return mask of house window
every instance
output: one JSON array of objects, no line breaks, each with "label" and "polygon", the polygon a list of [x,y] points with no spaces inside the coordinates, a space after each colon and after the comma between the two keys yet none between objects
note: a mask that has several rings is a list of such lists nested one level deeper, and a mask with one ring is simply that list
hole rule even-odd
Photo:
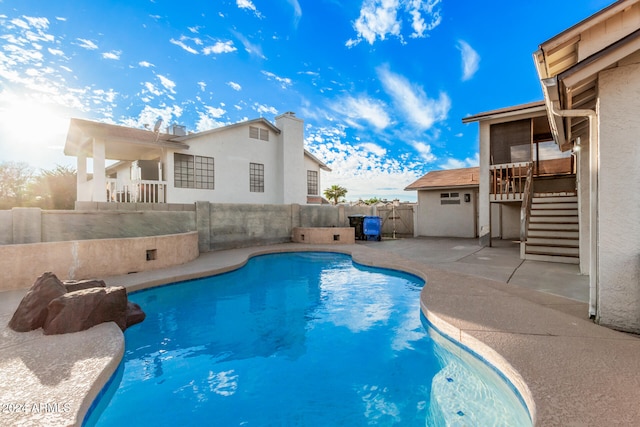
[{"label": "house window", "polygon": [[174,184],[176,188],[214,189],[214,158],[209,157],[189,155],[174,153]]},{"label": "house window", "polygon": [[250,192],[264,192],[264,165],[256,163],[250,163]]},{"label": "house window", "polygon": [[269,131],[266,129],[261,128],[252,126],[249,127],[250,138],[263,140],[264,141],[269,141]]},{"label": "house window", "polygon": [[307,172],[307,194],[310,195],[318,195],[318,172],[309,170]]}]

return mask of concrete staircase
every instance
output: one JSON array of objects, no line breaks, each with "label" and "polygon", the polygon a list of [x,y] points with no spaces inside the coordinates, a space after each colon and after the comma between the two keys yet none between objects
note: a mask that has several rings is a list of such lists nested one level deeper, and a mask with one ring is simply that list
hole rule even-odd
[{"label": "concrete staircase", "polygon": [[573,193],[535,193],[532,200],[525,252],[525,259],[543,261],[574,264],[579,264],[579,241],[578,208],[577,196]]}]

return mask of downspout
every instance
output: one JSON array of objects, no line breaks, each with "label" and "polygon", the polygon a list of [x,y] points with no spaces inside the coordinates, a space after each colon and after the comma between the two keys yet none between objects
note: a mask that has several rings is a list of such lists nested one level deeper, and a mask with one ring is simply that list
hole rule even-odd
[{"label": "downspout", "polygon": [[[550,100],[549,108],[552,114],[561,117],[586,117],[589,121],[589,183],[590,187],[589,222],[589,233],[590,243],[589,258],[590,262],[589,267],[589,282],[590,286],[589,309],[589,313],[592,318],[597,317],[598,293],[599,290],[597,272],[598,272],[597,263],[598,259],[597,230],[598,181],[598,144],[597,121],[597,115],[595,111],[590,109],[572,109],[565,110],[559,109],[559,100]],[[545,84],[549,90],[549,86]]]}]

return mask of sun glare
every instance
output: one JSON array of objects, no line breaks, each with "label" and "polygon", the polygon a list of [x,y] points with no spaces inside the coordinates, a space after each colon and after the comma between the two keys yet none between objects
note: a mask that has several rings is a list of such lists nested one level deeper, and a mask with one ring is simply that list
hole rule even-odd
[{"label": "sun glare", "polygon": [[0,99],[0,143],[6,151],[2,157],[32,163],[33,160],[53,155],[61,156],[70,119],[65,116],[63,110],[54,106],[41,103],[34,100],[3,96]]}]

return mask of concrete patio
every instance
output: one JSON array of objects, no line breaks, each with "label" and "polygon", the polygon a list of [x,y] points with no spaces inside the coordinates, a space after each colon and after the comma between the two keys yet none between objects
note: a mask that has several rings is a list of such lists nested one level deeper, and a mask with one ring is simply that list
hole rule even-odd
[{"label": "concrete patio", "polygon": [[[243,265],[249,257],[263,253],[297,250],[324,250],[350,253],[356,262],[407,271],[425,278],[427,283],[422,293],[423,312],[442,331],[474,350],[505,372],[520,391],[538,425],[555,426],[636,425],[640,415],[640,339],[636,336],[618,332],[598,326],[588,319],[588,278],[578,274],[577,266],[519,260],[518,245],[505,241],[491,248],[480,248],[473,239],[416,238],[375,242],[360,242],[354,245],[328,245],[284,244],[207,253],[190,263],[166,269],[106,278],[109,285],[124,285],[129,291],[227,271]],[[7,380],[0,382],[0,403],[23,405],[0,410],[0,425],[23,425],[62,426],[79,424],[94,398],[116,367],[123,351],[123,336],[114,324],[104,324],[86,331],[60,336],[44,336],[40,330],[19,334],[5,327],[24,291],[0,293],[0,376]]]}]

